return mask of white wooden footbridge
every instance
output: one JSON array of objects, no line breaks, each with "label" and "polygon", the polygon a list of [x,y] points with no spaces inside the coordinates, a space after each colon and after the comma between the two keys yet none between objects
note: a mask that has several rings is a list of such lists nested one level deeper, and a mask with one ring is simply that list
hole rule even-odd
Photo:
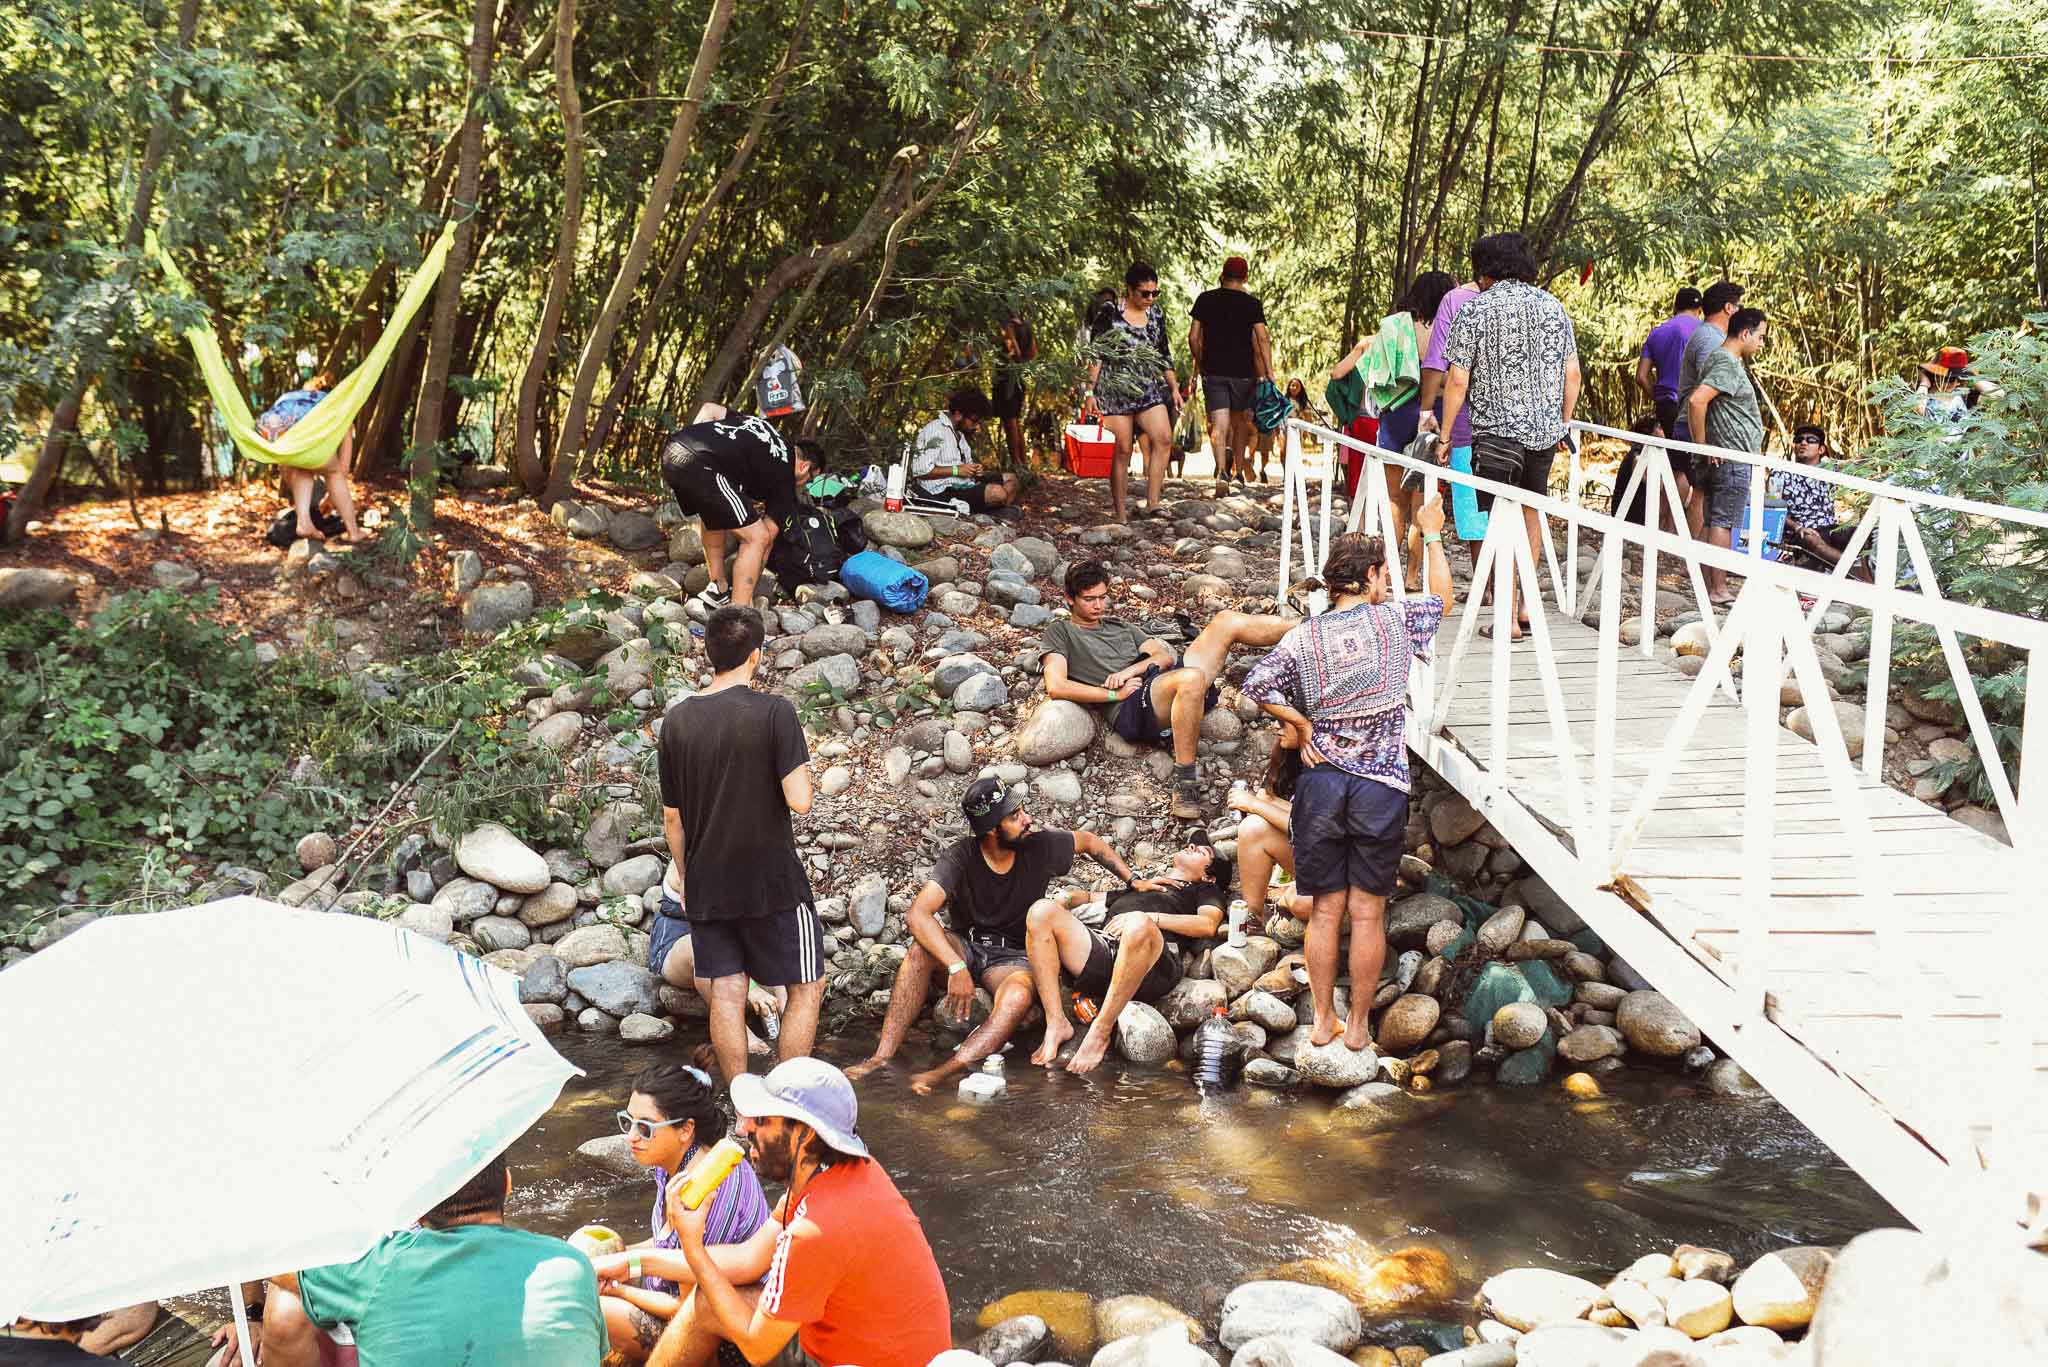
[{"label": "white wooden footbridge", "polygon": [[[1410,747],[1479,810],[1594,930],[1908,1218],[1924,1229],[2004,1238],[2048,1235],[2048,830],[2048,623],[1943,599],[1925,543],[1961,517],[2048,528],[2048,516],[1890,487],[1825,470],[1751,457],[1747,555],[1595,512],[1576,454],[1562,496],[1542,497],[1361,445],[1326,428],[1289,425],[1280,588],[1320,567],[1332,531],[1331,460],[1304,460],[1302,435],[1367,453],[1348,528],[1384,534],[1402,582],[1383,470],[1404,465],[1496,496],[1471,583],[1494,583],[1492,602],[1464,597],[1411,685]],[[1885,705],[1894,626],[1917,621],[1936,631],[2012,844],[2004,844],[1884,784]],[[1791,468],[1818,474],[1863,509],[1855,541],[1832,576],[1762,558],[1765,480]],[[1869,614],[1869,707],[1860,738],[1845,737],[1832,705],[1810,707],[1812,742],[1781,726],[1781,702],[1829,696],[1813,636],[1834,603]],[[1973,688],[1958,636],[2000,646],[2031,663],[2018,779],[2007,772]],[[1684,570],[1711,644],[1703,669],[1689,678],[1653,653],[1659,562]],[[1649,487],[1650,524],[1678,498],[1665,451],[1703,448],[1651,440],[1636,465]],[[1507,588],[1543,584],[1550,590],[1525,639],[1511,643]],[[1724,612],[1710,608],[1701,570],[1707,564],[1741,575],[1739,596]],[[1533,508],[1544,523],[1540,566],[1516,508]],[[1623,617],[1624,576],[1640,586],[1641,613]],[[1874,583],[1846,575],[1867,547],[1875,561]],[[1574,423],[1580,434],[1646,442],[1633,434]],[[1581,533],[1598,533],[1598,550],[1581,573]]]}]

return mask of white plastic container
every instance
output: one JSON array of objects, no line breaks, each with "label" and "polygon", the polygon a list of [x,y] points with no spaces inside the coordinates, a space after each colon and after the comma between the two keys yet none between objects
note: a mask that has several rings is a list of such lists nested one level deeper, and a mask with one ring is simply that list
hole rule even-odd
[{"label": "white plastic container", "polygon": [[998,1073],[978,1071],[965,1076],[959,1084],[958,1093],[962,1100],[980,1104],[994,1101],[1006,1092],[1007,1084],[1005,1077]]},{"label": "white plastic container", "polygon": [[902,511],[907,482],[907,463],[900,461],[889,467],[884,503],[885,508],[889,511]]},{"label": "white plastic container", "polygon": [[1229,934],[1228,944],[1232,947],[1244,947],[1248,941],[1244,926],[1248,916],[1248,905],[1242,900],[1233,900],[1229,907],[1227,914]]}]

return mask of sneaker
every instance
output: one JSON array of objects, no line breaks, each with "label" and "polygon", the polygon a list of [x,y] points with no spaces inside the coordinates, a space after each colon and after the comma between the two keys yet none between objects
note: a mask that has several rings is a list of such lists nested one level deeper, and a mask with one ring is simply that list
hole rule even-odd
[{"label": "sneaker", "polygon": [[1176,819],[1190,821],[1199,820],[1203,814],[1200,785],[1197,780],[1185,779],[1176,783],[1174,799],[1169,809],[1171,816]]},{"label": "sneaker", "polygon": [[692,598],[692,602],[700,603],[710,610],[717,610],[731,605],[731,598],[729,592],[712,582]]}]

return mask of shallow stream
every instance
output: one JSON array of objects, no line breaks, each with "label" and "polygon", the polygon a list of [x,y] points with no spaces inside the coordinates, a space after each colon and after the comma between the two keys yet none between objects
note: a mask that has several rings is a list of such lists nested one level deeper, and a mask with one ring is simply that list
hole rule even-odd
[{"label": "shallow stream", "polygon": [[[1605,1098],[1577,1102],[1556,1088],[1479,1085],[1425,1097],[1419,1119],[1397,1130],[1368,1135],[1319,1096],[1247,1090],[1203,1100],[1181,1072],[1122,1068],[1114,1060],[1088,1080],[1035,1070],[1013,1050],[1006,1096],[982,1108],[962,1103],[950,1088],[918,1098],[906,1080],[934,1054],[915,1034],[898,1065],[860,1083],[861,1132],[920,1216],[946,1278],[960,1339],[971,1342],[977,1310],[1011,1291],[1046,1288],[1157,1296],[1199,1316],[1228,1287],[1296,1257],[1361,1259],[1419,1240],[1443,1248],[1471,1291],[1492,1271],[1529,1264],[1605,1277],[1645,1253],[1688,1241],[1727,1249],[1741,1262],[1787,1243],[1835,1244],[1870,1228],[1904,1221],[1780,1105],[1714,1097],[1684,1078],[1641,1070],[1607,1080]],[[594,1220],[644,1238],[650,1184],[604,1173],[574,1152],[580,1142],[615,1132],[614,1118],[639,1067],[680,1053],[573,1035],[558,1042],[563,1054],[587,1070],[514,1151],[513,1221],[560,1235]],[[820,1052],[843,1065],[861,1055],[828,1042]]]}]

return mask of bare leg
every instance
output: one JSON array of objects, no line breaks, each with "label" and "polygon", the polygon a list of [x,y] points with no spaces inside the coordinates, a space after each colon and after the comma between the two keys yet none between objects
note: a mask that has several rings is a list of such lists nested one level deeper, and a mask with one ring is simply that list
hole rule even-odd
[{"label": "bare leg", "polygon": [[1163,952],[1164,942],[1162,932],[1147,916],[1119,917],[1116,926],[1120,939],[1109,984],[1102,1006],[1081,1045],[1066,1067],[1068,1072],[1084,1075],[1097,1067],[1105,1056],[1118,1015],[1129,1004],[1142,981]]},{"label": "bare leg", "polygon": [[1017,417],[1005,417],[1003,421],[1003,429],[1010,462],[1014,466],[1023,466],[1026,456],[1023,429],[1021,419]]},{"label": "bare leg", "polygon": [[323,472],[328,480],[328,494],[343,522],[347,539],[352,543],[360,542],[366,539],[357,522],[350,474],[353,451],[353,426],[345,433],[335,458]]},{"label": "bare leg", "polygon": [[[664,1331],[647,1361],[650,1367],[711,1367],[723,1337],[714,1329],[715,1321],[708,1315],[700,1313],[696,1296],[693,1290]],[[734,1288],[750,1309],[757,1304],[761,1289],[759,1284]]]},{"label": "bare leg", "polygon": [[1377,989],[1386,954],[1384,925],[1385,897],[1352,887],[1346,895],[1346,909],[1351,925],[1349,967],[1351,979],[1352,1007],[1345,1039],[1346,1046],[1355,1050],[1367,1047],[1371,1042],[1369,1031],[1369,1014],[1372,999]]},{"label": "bare leg", "polygon": [[98,1357],[111,1355],[142,1340],[154,1327],[160,1315],[159,1302],[146,1301],[109,1313],[95,1328],[82,1335],[79,1346]]},{"label": "bare leg", "polygon": [[1102,424],[1116,441],[1111,472],[1111,490],[1113,519],[1120,524],[1128,521],[1127,496],[1129,461],[1133,444],[1134,420],[1131,415],[1109,415],[1103,417]]},{"label": "bare leg", "polygon": [[[909,1029],[923,1011],[936,963],[921,944],[913,942],[897,974],[875,1052],[868,1059],[846,1070],[848,1077],[856,1079],[865,1076],[892,1058],[900,1048]],[[957,937],[949,936],[957,953],[960,949]]]},{"label": "bare leg", "polygon": [[[1716,565],[1705,565],[1705,575],[1710,601],[1716,604],[1725,603],[1730,597],[1727,572]],[[1705,529],[1705,539],[1711,545],[1724,549],[1732,549],[1732,529],[1714,526]]]},{"label": "bare leg", "polygon": [[603,1295],[599,1302],[604,1318],[610,1348],[630,1363],[644,1362],[652,1352],[664,1329],[663,1323],[653,1315],[617,1296]]},{"label": "bare leg", "polygon": [[1249,409],[1231,411],[1231,434],[1230,441],[1234,454],[1233,469],[1240,470],[1249,463],[1256,444],[1256,429]]},{"label": "bare leg", "polygon": [[1156,677],[1150,687],[1149,696],[1154,712],[1169,729],[1176,764],[1182,766],[1195,764],[1210,677],[1199,668],[1184,666]]},{"label": "bare leg", "polygon": [[1230,411],[1226,409],[1212,409],[1207,411],[1209,439],[1213,458],[1215,475],[1219,482],[1226,478],[1230,465],[1229,460],[1231,433]]},{"label": "bare leg", "polygon": [[723,1080],[729,1082],[748,1070],[747,1032],[744,1017],[748,977],[742,971],[709,980],[709,1026],[712,1045]]},{"label": "bare leg", "polygon": [[1172,451],[1172,425],[1166,405],[1156,405],[1138,416],[1143,428],[1145,452],[1144,466],[1146,474],[1148,508],[1157,509],[1161,503],[1168,459]]},{"label": "bare leg", "polygon": [[1246,928],[1255,932],[1263,927],[1272,870],[1276,864],[1293,871],[1293,854],[1286,833],[1278,831],[1262,817],[1248,813],[1237,827],[1237,845],[1241,879],[1247,910]]},{"label": "bare leg", "polygon": [[789,987],[778,1040],[780,1060],[785,1060],[811,1054],[825,987],[824,978]]},{"label": "bare leg", "polygon": [[726,530],[703,527],[701,534],[707,571],[711,584],[721,589],[729,589],[730,582],[727,564],[727,555],[732,533]]},{"label": "bare leg", "polygon": [[1271,647],[1299,623],[1298,619],[1267,614],[1252,614],[1226,609],[1215,614],[1183,653],[1184,663],[1202,671],[1211,683],[1222,676],[1229,651],[1238,646]]},{"label": "bare leg", "polygon": [[1026,917],[1027,955],[1031,976],[1046,1020],[1046,1034],[1040,1048],[1032,1054],[1031,1063],[1049,1067],[1056,1061],[1060,1049],[1073,1033],[1060,999],[1060,975],[1063,968],[1073,973],[1086,964],[1090,942],[1089,934],[1072,912],[1047,898],[1033,904]]},{"label": "bare leg", "polygon": [[[1515,574],[1511,591],[1510,606],[1514,619],[1510,639],[1519,639],[1526,628],[1532,611],[1541,609],[1540,578],[1528,584],[1521,583],[1520,574]],[[1543,542],[1543,519],[1538,510],[1524,506],[1523,513],[1526,534],[1532,554],[1532,571],[1539,577],[1544,563]]]},{"label": "bare leg", "polygon": [[731,595],[734,606],[753,606],[758,579],[770,549],[779,531],[779,526],[773,519],[763,515],[754,522],[734,532],[740,543],[733,570]]},{"label": "bare leg", "polygon": [[300,539],[319,539],[321,534],[312,517],[312,493],[316,476],[314,472],[285,466],[284,481],[296,511],[295,535]]},{"label": "bare leg", "polygon": [[[272,1286],[267,1293],[257,1352],[262,1367],[320,1367],[322,1333],[305,1313],[299,1297],[282,1287]],[[210,1367],[222,1363],[232,1354],[238,1355],[233,1327],[221,1331],[227,1336],[222,1351],[209,1360]]]},{"label": "bare leg", "polygon": [[1036,1008],[1029,976],[1023,969],[1013,965],[989,971],[983,982],[993,992],[994,1004],[989,1017],[959,1045],[953,1053],[937,1067],[912,1076],[910,1085],[917,1094],[924,1095],[948,1078],[978,1065],[981,1060],[1000,1049],[1028,1019]]},{"label": "bare leg", "polygon": [[[1346,890],[1313,895],[1306,947],[1313,1015],[1310,1043],[1318,1048],[1336,1037],[1346,1024],[1336,1016],[1334,996],[1340,945],[1339,923],[1348,908]],[[1354,1001],[1353,1015],[1360,1014],[1362,1003]]]}]

